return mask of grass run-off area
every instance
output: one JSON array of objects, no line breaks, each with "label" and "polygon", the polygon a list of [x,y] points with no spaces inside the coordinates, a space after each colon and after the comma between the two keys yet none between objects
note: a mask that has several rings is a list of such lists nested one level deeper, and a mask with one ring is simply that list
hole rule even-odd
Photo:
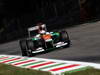
[{"label": "grass run-off area", "polygon": [[[47,72],[34,70],[21,68],[15,67],[10,65],[0,64],[0,75],[51,75],[51,73]],[[71,72],[67,72],[63,74],[66,75],[100,75],[100,70],[99,70],[92,68],[86,68],[88,69],[84,69],[80,71],[81,70],[79,70],[72,72],[74,71]]]}]

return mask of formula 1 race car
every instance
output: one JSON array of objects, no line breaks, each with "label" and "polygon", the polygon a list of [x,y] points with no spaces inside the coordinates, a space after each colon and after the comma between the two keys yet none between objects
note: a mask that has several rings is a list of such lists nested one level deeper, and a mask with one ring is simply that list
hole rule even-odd
[{"label": "formula 1 race car", "polygon": [[70,46],[70,40],[68,34],[66,30],[58,31],[51,32],[47,32],[47,29],[45,24],[43,24],[39,26],[36,26],[28,28],[28,33],[29,37],[25,39],[20,40],[19,42],[22,54],[22,56],[32,56],[37,53],[39,53],[45,51],[46,51],[57,48],[65,48]]}]

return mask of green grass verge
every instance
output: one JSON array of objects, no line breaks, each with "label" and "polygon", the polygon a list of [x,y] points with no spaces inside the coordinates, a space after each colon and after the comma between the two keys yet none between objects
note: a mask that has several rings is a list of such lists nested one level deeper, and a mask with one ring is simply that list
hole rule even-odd
[{"label": "green grass verge", "polygon": [[47,72],[34,70],[21,68],[12,66],[10,65],[0,64],[0,75],[51,75],[51,73]]},{"label": "green grass verge", "polygon": [[64,75],[100,75],[100,70],[99,69],[95,69],[91,67],[86,67],[88,68],[83,68],[79,70],[80,69],[76,70],[75,70],[64,73]]},{"label": "green grass verge", "polygon": [[[51,73],[50,72],[40,71],[35,70],[27,69],[16,67],[10,65],[0,64],[0,75],[51,75]],[[64,75],[100,75],[100,70],[99,70],[89,67],[85,68],[80,69],[67,72],[64,73]]]}]

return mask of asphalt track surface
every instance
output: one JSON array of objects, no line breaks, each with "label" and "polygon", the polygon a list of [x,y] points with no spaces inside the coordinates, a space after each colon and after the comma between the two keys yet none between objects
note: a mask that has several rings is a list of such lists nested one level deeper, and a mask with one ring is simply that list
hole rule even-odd
[{"label": "asphalt track surface", "polygon": [[[70,36],[71,41],[72,43],[71,47],[63,49],[54,50],[50,52],[39,54],[38,54],[35,56],[34,57],[46,58],[55,59],[67,60],[80,61],[93,62],[100,63],[100,21],[92,23],[90,23],[82,24],[75,27],[69,28],[67,30]],[[21,54],[18,41],[19,40],[3,44],[0,45],[0,54],[6,54],[17,55],[21,55]]]}]

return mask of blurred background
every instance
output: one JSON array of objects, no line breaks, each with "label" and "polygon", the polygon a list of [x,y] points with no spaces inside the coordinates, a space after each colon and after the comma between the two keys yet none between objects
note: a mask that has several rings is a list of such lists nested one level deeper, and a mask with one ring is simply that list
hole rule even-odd
[{"label": "blurred background", "polygon": [[28,36],[27,35],[27,28],[35,25],[40,22],[47,24],[48,30],[51,30],[59,28],[68,27],[80,24],[85,22],[99,20],[100,18],[100,7],[99,0],[0,0],[0,43],[2,43],[14,40]]}]

